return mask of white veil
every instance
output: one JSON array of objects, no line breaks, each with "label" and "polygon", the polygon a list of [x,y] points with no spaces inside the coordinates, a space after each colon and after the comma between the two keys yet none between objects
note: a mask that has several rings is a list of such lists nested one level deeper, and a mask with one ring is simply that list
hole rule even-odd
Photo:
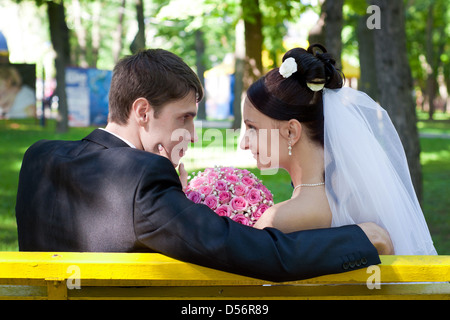
[{"label": "white veil", "polygon": [[324,119],[324,132],[325,176],[327,195],[332,213],[332,226],[338,226],[366,222],[374,222],[383,227],[390,233],[396,255],[428,255],[437,254],[412,184],[404,150],[398,135],[386,111],[364,93],[350,88],[345,87],[340,89],[323,89]]}]

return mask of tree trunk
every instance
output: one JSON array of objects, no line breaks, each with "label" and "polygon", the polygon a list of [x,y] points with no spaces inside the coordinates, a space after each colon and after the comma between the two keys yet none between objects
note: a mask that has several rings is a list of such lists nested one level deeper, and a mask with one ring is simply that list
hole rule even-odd
[{"label": "tree trunk", "polygon": [[56,78],[57,86],[55,91],[59,99],[58,106],[59,115],[56,128],[58,132],[68,132],[68,108],[65,87],[66,87],[65,74],[65,67],[69,64],[70,58],[69,33],[65,18],[64,2],[62,0],[57,3],[51,1],[47,2],[47,11],[50,27],[50,34],[53,47],[56,53],[55,63],[56,73]]},{"label": "tree trunk", "polygon": [[343,4],[344,0],[331,0],[325,1],[326,16],[325,23],[325,45],[328,51],[332,54],[336,61],[336,67],[342,70],[341,56],[342,48],[342,39],[341,35],[343,26]]},{"label": "tree trunk", "polygon": [[143,0],[135,0],[136,11],[137,17],[138,27],[138,31],[133,41],[130,46],[130,49],[133,54],[138,52],[140,50],[145,49],[146,44],[145,37],[145,32],[144,13]]},{"label": "tree trunk", "polygon": [[101,38],[101,34],[100,19],[102,12],[104,8],[104,1],[94,1],[92,4],[93,8],[92,19],[92,27],[91,31],[92,37],[92,57],[89,66],[93,68],[97,67],[98,58],[99,54]]},{"label": "tree trunk", "polygon": [[338,69],[342,69],[341,58],[342,44],[341,35],[343,24],[343,0],[325,0],[321,2],[321,12],[319,20],[314,28],[312,28],[309,33],[308,38],[310,44],[319,43],[325,46],[328,52],[333,55],[336,61],[336,66]]},{"label": "tree trunk", "polygon": [[319,43],[324,45],[325,47],[326,45],[325,32],[325,27],[326,11],[324,5],[324,4],[326,0],[319,0],[319,1],[321,8],[321,13],[319,19],[315,25],[310,29],[308,36],[308,42],[311,44]]},{"label": "tree trunk", "polygon": [[[205,89],[205,84],[204,73],[206,68],[203,61],[205,52],[205,43],[202,31],[199,29],[195,31],[195,40],[196,56],[196,60],[197,74],[202,85]],[[198,119],[202,120],[206,119],[206,88],[205,91],[205,95],[203,99],[199,103],[197,117]]]},{"label": "tree trunk", "polygon": [[122,0],[121,6],[119,8],[119,13],[117,26],[114,34],[113,41],[113,53],[114,65],[118,62],[120,58],[120,54],[122,50],[123,45],[123,41],[122,41],[124,30],[123,26],[124,16],[125,12],[126,0]]},{"label": "tree trunk", "polygon": [[357,32],[358,45],[360,66],[360,78],[358,84],[358,89],[366,93],[373,99],[378,102],[378,90],[375,61],[375,57],[374,38],[373,31],[366,27],[367,16],[361,16],[358,21]]},{"label": "tree trunk", "polygon": [[381,29],[374,29],[375,56],[377,71],[377,80],[380,94],[379,99],[380,103],[388,112],[398,132],[404,147],[408,162],[412,180],[418,197],[420,202],[422,196],[422,172],[420,162],[420,148],[418,132],[416,125],[417,119],[415,109],[415,102],[413,98],[413,86],[411,72],[408,60],[406,45],[405,22],[405,14],[403,6],[403,1],[379,0],[372,0],[372,4],[377,5],[380,9]]},{"label": "tree trunk", "polygon": [[262,26],[262,15],[259,6],[259,0],[242,0],[242,8],[245,31],[245,61],[243,85],[244,85],[244,91],[247,90],[250,85],[262,76],[262,47],[263,43]]},{"label": "tree trunk", "polygon": [[426,65],[426,72],[427,76],[426,83],[426,89],[429,108],[428,112],[429,114],[429,119],[432,120],[435,109],[435,102],[436,94],[438,86],[437,82],[437,78],[434,54],[433,36],[434,14],[433,15],[434,8],[434,4],[435,3],[431,2],[428,8],[426,26],[426,38],[425,43],[426,51],[425,49]]},{"label": "tree trunk", "polygon": [[242,120],[242,111],[241,109],[244,90],[243,80],[244,76],[245,56],[245,39],[244,20],[239,20],[236,26],[235,32],[236,36],[235,53],[235,67],[234,78],[233,97],[234,95],[233,104],[233,114],[234,118],[232,126],[233,129],[240,129]]},{"label": "tree trunk", "polygon": [[73,0],[73,10],[72,14],[74,18],[73,17],[74,29],[75,35],[77,39],[77,43],[74,54],[74,58],[72,59],[75,63],[77,65],[83,68],[87,68],[88,64],[86,55],[87,51],[87,39],[86,30],[82,23],[82,9],[79,0]]}]

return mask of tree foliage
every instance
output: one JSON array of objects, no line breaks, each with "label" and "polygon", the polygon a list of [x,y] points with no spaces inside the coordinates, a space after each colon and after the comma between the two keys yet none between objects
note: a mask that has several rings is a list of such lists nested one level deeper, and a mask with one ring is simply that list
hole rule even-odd
[{"label": "tree foliage", "polygon": [[[234,55],[236,47],[236,25],[243,18],[249,25],[257,21],[256,13],[260,13],[260,24],[255,30],[247,34],[247,46],[252,50],[256,33],[261,35],[261,43],[253,53],[247,50],[254,59],[257,55],[256,75],[265,73],[268,68],[276,67],[280,62],[280,57],[288,48],[284,48],[283,41],[288,31],[288,22],[297,22],[307,9],[311,8],[320,15],[322,0],[311,2],[307,0],[297,1],[287,0],[92,0],[5,0],[17,2],[33,2],[38,6],[65,5],[65,16],[70,46],[66,64],[111,69],[119,57],[133,52],[130,48],[140,29],[144,29],[144,46],[149,47],[162,47],[180,55],[188,64],[201,73],[219,63],[228,55]],[[419,105],[429,111],[432,118],[435,109],[445,109],[450,89],[450,22],[450,9],[447,0],[404,0],[405,29],[408,58]],[[358,34],[358,23],[363,26],[369,1],[345,0],[343,7],[343,23],[341,31],[334,29],[336,39],[341,33],[343,57],[358,61],[358,55],[362,53],[361,47],[365,47],[367,38]],[[137,7],[140,2],[143,18],[138,19]],[[259,63],[261,50],[266,58],[263,63]],[[359,61],[369,56],[368,50]],[[52,39],[55,49],[57,40]]]}]

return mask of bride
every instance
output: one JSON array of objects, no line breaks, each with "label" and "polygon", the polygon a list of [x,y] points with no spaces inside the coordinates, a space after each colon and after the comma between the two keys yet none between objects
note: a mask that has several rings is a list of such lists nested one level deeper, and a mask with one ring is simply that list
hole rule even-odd
[{"label": "bride", "polygon": [[[240,148],[251,150],[260,169],[272,167],[261,159],[276,144],[277,167],[283,168],[289,172],[294,187],[291,199],[277,204],[267,210],[256,224],[256,228],[273,227],[286,232],[308,229],[334,227],[365,222],[374,222],[386,229],[390,235],[397,255],[425,255],[436,254],[427,225],[413,188],[404,151],[400,140],[386,111],[365,94],[353,89],[343,87],[343,79],[334,66],[335,62],[323,46],[316,44],[305,50],[301,48],[292,49],[284,55],[281,67],[272,70],[249,87],[244,105],[243,116],[246,129]],[[265,131],[278,132],[277,141],[260,137]]]}]

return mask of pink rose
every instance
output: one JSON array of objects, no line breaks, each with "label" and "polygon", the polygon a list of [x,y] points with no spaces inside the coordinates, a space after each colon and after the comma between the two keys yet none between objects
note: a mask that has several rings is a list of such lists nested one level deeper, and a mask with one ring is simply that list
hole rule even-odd
[{"label": "pink rose", "polygon": [[196,178],[192,179],[191,183],[192,187],[196,188],[202,185],[206,180],[205,178],[201,177],[194,177]]},{"label": "pink rose", "polygon": [[205,185],[201,186],[198,190],[200,193],[205,195],[205,196],[209,195],[212,191],[213,189],[211,185]]},{"label": "pink rose", "polygon": [[230,205],[232,209],[233,210],[240,211],[244,211],[247,207],[247,202],[243,197],[239,196],[232,198]]},{"label": "pink rose", "polygon": [[235,169],[232,167],[223,167],[222,170],[223,172],[229,174],[233,174]]},{"label": "pink rose", "polygon": [[244,225],[250,225],[252,224],[251,221],[249,221],[247,217],[246,217],[242,214],[237,214],[231,219],[234,221]]},{"label": "pink rose", "polygon": [[243,181],[241,182],[247,186],[252,186],[255,182],[255,180],[254,179],[247,176],[244,176],[241,181]]},{"label": "pink rose", "polygon": [[246,195],[246,200],[252,205],[259,203],[261,201],[262,201],[261,191],[257,189],[251,188]]},{"label": "pink rose", "polygon": [[271,201],[273,201],[273,196],[270,191],[266,188],[263,191],[266,197],[266,200]]},{"label": "pink rose", "polygon": [[239,177],[238,179],[237,175],[233,174],[230,174],[226,176],[226,180],[231,183],[233,183],[233,184],[238,182],[239,181]]},{"label": "pink rose", "polygon": [[273,200],[273,196],[269,190],[268,190],[266,186],[265,186],[261,183],[260,183],[255,187],[258,189],[264,192],[266,199],[266,200],[271,201]]},{"label": "pink rose", "polygon": [[215,213],[219,215],[219,216],[223,216],[230,217],[231,213],[231,208],[227,205],[220,205],[215,211]]},{"label": "pink rose", "polygon": [[215,184],[215,188],[219,191],[225,191],[229,188],[228,187],[227,183],[223,180],[217,180]]},{"label": "pink rose", "polygon": [[213,195],[209,195],[205,198],[204,202],[207,206],[213,210],[216,209],[218,203],[217,198]]},{"label": "pink rose", "polygon": [[252,218],[256,219],[256,220],[260,218],[263,213],[269,208],[269,206],[265,204],[261,204],[257,209],[252,215]]},{"label": "pink rose", "polygon": [[247,187],[241,184],[236,184],[234,188],[234,192],[236,196],[243,196],[245,195],[247,191]]},{"label": "pink rose", "polygon": [[199,192],[191,190],[192,191],[188,191],[187,195],[188,199],[189,199],[195,203],[200,203],[202,199],[201,196],[201,194]]},{"label": "pink rose", "polygon": [[208,183],[211,184],[216,180],[218,179],[218,174],[216,172],[212,171],[213,172],[208,173],[207,178]]},{"label": "pink rose", "polygon": [[231,199],[231,193],[230,193],[226,191],[221,191],[218,196],[219,202],[222,203],[228,203]]}]

